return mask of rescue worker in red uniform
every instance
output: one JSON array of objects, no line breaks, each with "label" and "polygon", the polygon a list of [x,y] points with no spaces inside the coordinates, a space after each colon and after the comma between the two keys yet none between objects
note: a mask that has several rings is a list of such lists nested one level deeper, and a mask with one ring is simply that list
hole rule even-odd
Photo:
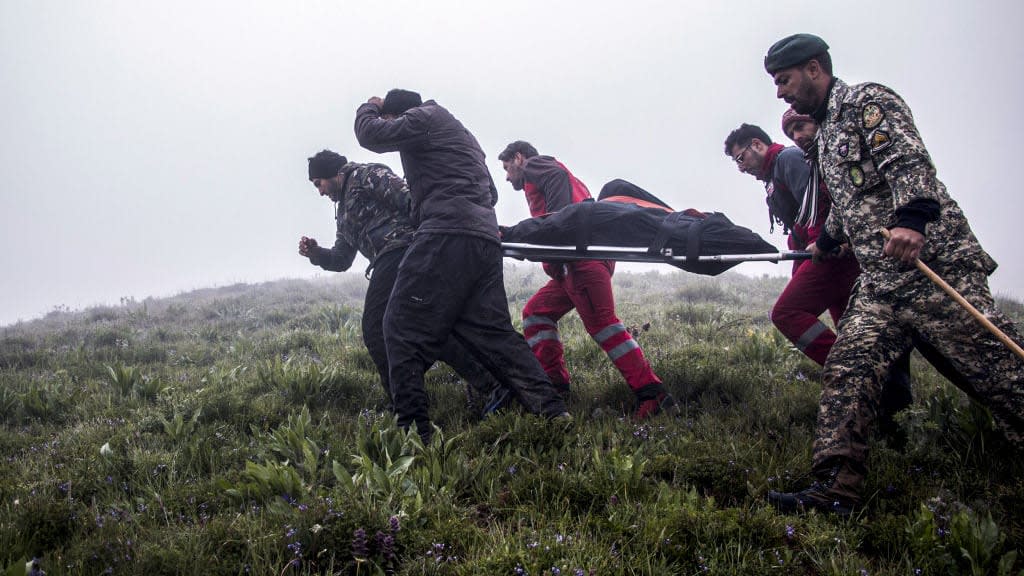
[{"label": "rescue worker in red uniform", "polygon": [[[764,182],[771,226],[780,224],[788,235],[787,246],[793,250],[805,250],[817,240],[832,205],[827,190],[813,171],[803,151],[813,146],[817,125],[811,117],[788,110],[782,118],[782,129],[800,148],[774,143],[766,132],[756,125],[744,124],[729,134],[725,142],[725,153],[737,163],[738,169]],[[777,300],[770,314],[773,324],[804,354],[823,367],[836,339],[836,333],[818,318],[827,309],[837,327],[845,311],[856,281],[861,272],[858,262],[843,246],[837,256],[816,265],[807,260],[795,261],[791,279]],[[892,416],[912,403],[912,388],[909,370],[910,353],[906,352],[895,362],[883,388],[879,429],[882,436],[890,437],[895,446],[901,446],[906,440]]]},{"label": "rescue worker in red uniform", "polygon": [[[662,412],[678,413],[678,406],[651,367],[638,344],[616,315],[611,283],[615,262],[598,260],[560,263],[546,262],[542,266],[551,279],[528,302],[523,310],[523,332],[531,348],[555,386],[567,396],[570,382],[558,329],[558,320],[575,308],[588,332],[610,358],[636,396],[638,403],[636,418],[644,419]],[[551,156],[541,156],[529,142],[517,141],[508,145],[499,156],[509,181],[514,189],[524,191],[532,217],[555,212],[571,204],[593,200],[587,187],[563,165]]]},{"label": "rescue worker in red uniform", "polygon": [[[811,177],[811,166],[805,161],[803,149],[775,144],[764,130],[754,125],[744,124],[729,134],[725,142],[725,153],[736,162],[740,171],[751,175],[764,183],[771,225],[780,224],[788,235],[787,246],[793,250],[802,250],[815,241],[829,209],[828,195]],[[835,332],[818,318],[821,313],[828,310],[836,326],[845,309],[853,284],[860,272],[856,259],[849,254],[829,261],[827,266],[812,266],[807,260],[794,262],[792,277],[771,311],[772,322],[798,349],[822,366],[836,338]]]}]

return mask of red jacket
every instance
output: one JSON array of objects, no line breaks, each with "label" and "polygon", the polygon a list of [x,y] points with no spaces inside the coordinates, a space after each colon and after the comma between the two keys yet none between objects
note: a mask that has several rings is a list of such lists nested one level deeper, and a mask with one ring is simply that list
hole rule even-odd
[{"label": "red jacket", "polygon": [[569,205],[592,198],[585,184],[574,176],[565,166],[550,156],[535,156],[526,160],[523,166],[524,182],[523,187],[532,217],[536,217],[557,211]]},{"label": "red jacket", "polygon": [[[566,167],[551,156],[538,155],[527,159],[523,166],[524,183],[523,188],[532,217],[536,217],[558,211],[572,204],[593,199],[586,185],[573,175]],[[564,276],[565,270],[564,265],[544,262],[542,267],[550,277],[561,280]],[[614,261],[603,261],[610,271],[614,271]]]}]

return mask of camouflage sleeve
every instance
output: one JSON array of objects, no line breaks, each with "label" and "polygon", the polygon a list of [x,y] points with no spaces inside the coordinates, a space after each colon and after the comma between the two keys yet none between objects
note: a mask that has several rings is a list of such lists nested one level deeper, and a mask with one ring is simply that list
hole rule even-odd
[{"label": "camouflage sleeve", "polygon": [[867,84],[859,97],[859,128],[864,142],[878,171],[892,190],[894,209],[898,209],[916,200],[929,200],[940,201],[939,192],[940,186],[936,178],[934,167],[914,122],[910,109],[900,96],[887,87],[876,84]]},{"label": "camouflage sleeve", "polygon": [[376,199],[391,212],[408,217],[411,211],[411,196],[407,184],[404,179],[396,175],[388,167],[380,166],[371,176],[373,183],[373,192]]},{"label": "camouflage sleeve", "polygon": [[335,243],[333,247],[329,249],[321,247],[317,247],[310,256],[310,262],[328,271],[341,272],[348,270],[351,266],[357,252],[357,248],[347,241],[343,232],[343,222],[339,219]]},{"label": "camouflage sleeve", "polygon": [[824,233],[833,239],[842,243],[847,241],[846,235],[842,227],[841,220],[837,214],[837,210],[831,209],[824,223]]}]

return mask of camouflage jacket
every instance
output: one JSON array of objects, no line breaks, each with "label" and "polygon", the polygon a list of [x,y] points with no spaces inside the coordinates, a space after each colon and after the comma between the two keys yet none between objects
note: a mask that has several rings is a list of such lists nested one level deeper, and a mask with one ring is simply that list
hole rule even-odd
[{"label": "camouflage jacket", "polygon": [[927,225],[925,243],[919,258],[937,271],[980,270],[991,274],[997,264],[980,246],[959,206],[948,194],[945,187],[936,177],[936,170],[916,128],[909,107],[894,91],[882,85],[871,83],[849,86],[837,79],[829,97],[826,116],[817,136],[817,156],[821,172],[831,194],[833,205],[825,224],[825,232],[835,240],[848,240],[862,268],[861,284],[866,289],[887,293],[918,277],[914,267],[883,255],[884,239],[878,231],[896,224],[896,210],[915,200],[928,199],[939,203],[939,217]]},{"label": "camouflage jacket", "polygon": [[415,228],[410,219],[410,193],[405,181],[383,164],[360,164],[349,162],[339,172],[345,175],[342,196],[336,206],[337,231],[335,245],[330,249],[320,247],[313,252],[310,259],[312,263],[333,271],[344,271],[350,267],[357,250],[371,263],[366,272],[372,269],[378,257],[386,252],[407,246],[410,242]]}]

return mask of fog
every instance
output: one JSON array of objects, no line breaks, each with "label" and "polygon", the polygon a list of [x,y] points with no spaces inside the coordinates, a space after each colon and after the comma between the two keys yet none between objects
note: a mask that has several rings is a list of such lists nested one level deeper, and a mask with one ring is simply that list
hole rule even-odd
[{"label": "fog", "polygon": [[[786,145],[779,123],[784,108],[761,64],[771,43],[794,32],[815,32],[830,44],[836,75],[850,83],[876,80],[893,88],[909,103],[939,175],[967,215],[977,236],[1001,266],[990,280],[995,294],[1024,298],[1024,267],[1012,235],[1024,207],[1016,181],[1023,44],[1019,31],[1024,11],[1020,2],[861,1],[855,4],[783,0],[772,2],[457,2],[147,2],[8,1],[0,3],[0,243],[0,325],[40,316],[60,305],[77,308],[234,283],[326,275],[297,254],[298,237],[309,234],[329,246],[334,236],[333,206],[318,195],[306,179],[306,157],[327,147],[358,161],[385,162],[401,173],[397,154],[377,155],[358,147],[351,129],[357,105],[394,87],[413,89],[445,106],[464,122],[485,148],[500,194],[499,221],[510,224],[528,216],[526,202],[505,180],[496,154],[511,140],[525,139],[563,162],[596,193],[611,178],[630,179],[675,206],[720,211],[784,248],[781,233],[769,234],[762,186],[737,170],[721,148],[725,136],[742,122],[757,123]],[[746,274],[788,274],[789,265],[743,264],[736,269]]]}]

